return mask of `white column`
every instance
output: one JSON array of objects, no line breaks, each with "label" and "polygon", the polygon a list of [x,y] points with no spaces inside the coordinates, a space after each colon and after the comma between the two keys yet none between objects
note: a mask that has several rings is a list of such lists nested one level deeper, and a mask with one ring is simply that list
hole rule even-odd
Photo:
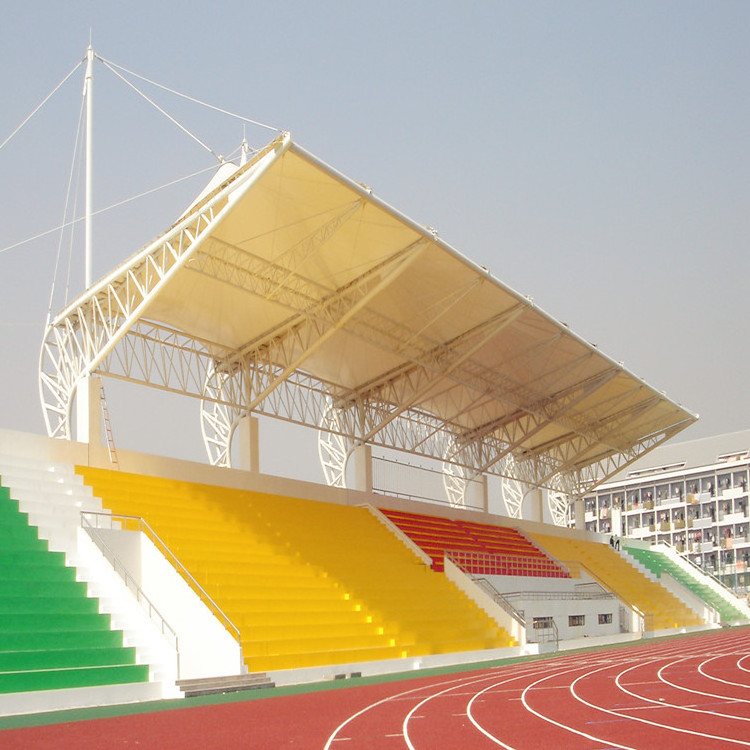
[{"label": "white column", "polygon": [[257,418],[250,415],[246,415],[240,419],[236,429],[239,449],[239,457],[238,461],[240,469],[257,473],[259,472],[259,422]]},{"label": "white column", "polygon": [[97,376],[86,376],[79,383],[76,390],[76,438],[78,442],[94,445],[102,445],[101,412],[101,378]]},{"label": "white column", "polygon": [[573,502],[574,508],[574,512],[575,528],[578,530],[585,530],[585,506],[583,498],[575,498]]},{"label": "white column", "polygon": [[371,493],[373,485],[372,476],[372,447],[366,444],[357,446],[352,453],[350,458],[354,463],[354,489],[365,492]]},{"label": "white column", "polygon": [[524,517],[534,521],[543,522],[544,518],[544,501],[542,489],[531,489],[527,494],[525,499],[529,504],[529,510],[528,515],[524,514]]}]

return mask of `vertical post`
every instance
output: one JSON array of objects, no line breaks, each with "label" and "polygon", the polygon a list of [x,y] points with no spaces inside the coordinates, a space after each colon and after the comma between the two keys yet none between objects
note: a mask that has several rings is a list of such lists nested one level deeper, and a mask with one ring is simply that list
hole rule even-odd
[{"label": "vertical post", "polygon": [[583,497],[576,497],[573,502],[574,509],[575,529],[580,530],[585,530],[585,507]]},{"label": "vertical post", "polygon": [[101,424],[101,378],[89,375],[83,378],[79,383],[76,390],[76,441],[92,445],[101,445],[102,441]]},{"label": "vertical post", "polygon": [[354,484],[354,489],[365,492],[371,493],[373,488],[372,473],[372,451],[371,446],[364,444],[356,447],[352,453],[351,458],[354,462],[354,471],[355,475]]},{"label": "vertical post", "polygon": [[542,490],[538,488],[528,491],[527,497],[530,501],[530,511],[528,515],[529,520],[532,520],[540,522],[544,522],[544,498]]},{"label": "vertical post", "polygon": [[92,175],[93,165],[92,159],[93,149],[93,73],[94,51],[90,44],[86,53],[87,62],[84,89],[84,94],[86,101],[86,142],[85,151],[86,155],[85,164],[85,264],[84,269],[86,290],[90,287],[92,282]]},{"label": "vertical post", "polygon": [[239,448],[239,459],[238,461],[240,469],[257,473],[259,472],[259,419],[248,414],[242,417],[239,421],[236,429]]}]

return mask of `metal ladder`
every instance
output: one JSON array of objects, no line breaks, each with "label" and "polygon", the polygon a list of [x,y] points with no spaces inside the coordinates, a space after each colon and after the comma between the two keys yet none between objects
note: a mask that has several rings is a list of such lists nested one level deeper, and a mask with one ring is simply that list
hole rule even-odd
[{"label": "metal ladder", "polygon": [[100,385],[100,400],[105,430],[108,451],[110,462],[115,468],[119,470],[119,463],[116,450],[108,408],[103,385]]}]

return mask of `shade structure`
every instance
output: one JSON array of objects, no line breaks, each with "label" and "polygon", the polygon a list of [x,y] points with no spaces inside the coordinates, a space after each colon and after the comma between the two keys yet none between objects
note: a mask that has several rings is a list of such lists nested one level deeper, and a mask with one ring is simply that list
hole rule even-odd
[{"label": "shade structure", "polygon": [[204,437],[213,463],[228,462],[232,431],[243,415],[258,412],[339,434],[346,451],[364,443],[426,456],[463,468],[464,476],[495,473],[577,496],[692,423],[697,417],[644,382],[449,245],[372,194],[372,190],[341,175],[282,134],[240,168],[225,167],[213,186],[161,237],[98,282],[58,315],[45,333],[40,368],[42,403],[49,434],[69,438],[71,405],[78,385],[87,374],[97,373],[202,398]]}]

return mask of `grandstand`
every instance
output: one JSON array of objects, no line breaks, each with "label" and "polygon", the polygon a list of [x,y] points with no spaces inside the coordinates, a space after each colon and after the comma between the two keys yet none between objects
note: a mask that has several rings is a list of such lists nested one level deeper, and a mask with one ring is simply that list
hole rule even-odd
[{"label": "grandstand", "polygon": [[[237,165],[224,162],[207,188],[165,233],[86,290],[50,321],[43,338],[39,380],[47,437],[0,431],[0,565],[9,573],[0,598],[0,687],[8,696],[0,711],[13,713],[180,696],[187,692],[306,682],[356,674],[375,674],[533,654],[595,640],[609,642],[718,625],[714,604],[698,603],[703,590],[648,573],[626,550],[612,549],[608,535],[564,528],[568,505],[695,421],[691,414],[445,243],[435,231],[408,218],[282,134]],[[198,399],[207,464],[117,449],[101,385],[105,377]],[[316,430],[324,485],[260,474],[258,457],[263,444],[258,414]],[[413,484],[425,467],[442,477],[444,496],[374,486],[373,464],[395,453],[416,462]],[[545,492],[556,525],[545,524]]]},{"label": "grandstand", "polygon": [[[642,566],[631,564],[633,550],[612,550],[606,538],[533,521],[320,485],[120,450],[117,470],[110,465],[106,447],[0,431],[0,469],[3,485],[3,565],[21,539],[37,549],[38,561],[14,572],[22,583],[5,585],[4,612],[26,601],[22,588],[35,592],[28,607],[50,611],[48,636],[30,636],[38,652],[52,647],[53,656],[35,655],[28,676],[17,675],[28,641],[3,633],[2,662],[10,688],[6,713],[181,695],[176,685],[208,685],[217,678],[280,684],[328,679],[341,674],[375,674],[441,664],[475,662],[592,642],[607,642],[718,625],[716,602],[695,606],[704,593],[670,581],[667,588]],[[116,684],[96,688],[84,682],[51,683],[66,662],[83,681],[86,667]],[[78,625],[71,625],[71,607],[83,620],[97,620],[86,652],[79,650]],[[740,615],[722,615],[727,623],[748,618],[740,608]],[[64,654],[66,643],[74,647],[75,659]],[[106,541],[97,547],[94,530]],[[122,580],[124,567],[135,581]]]}]

